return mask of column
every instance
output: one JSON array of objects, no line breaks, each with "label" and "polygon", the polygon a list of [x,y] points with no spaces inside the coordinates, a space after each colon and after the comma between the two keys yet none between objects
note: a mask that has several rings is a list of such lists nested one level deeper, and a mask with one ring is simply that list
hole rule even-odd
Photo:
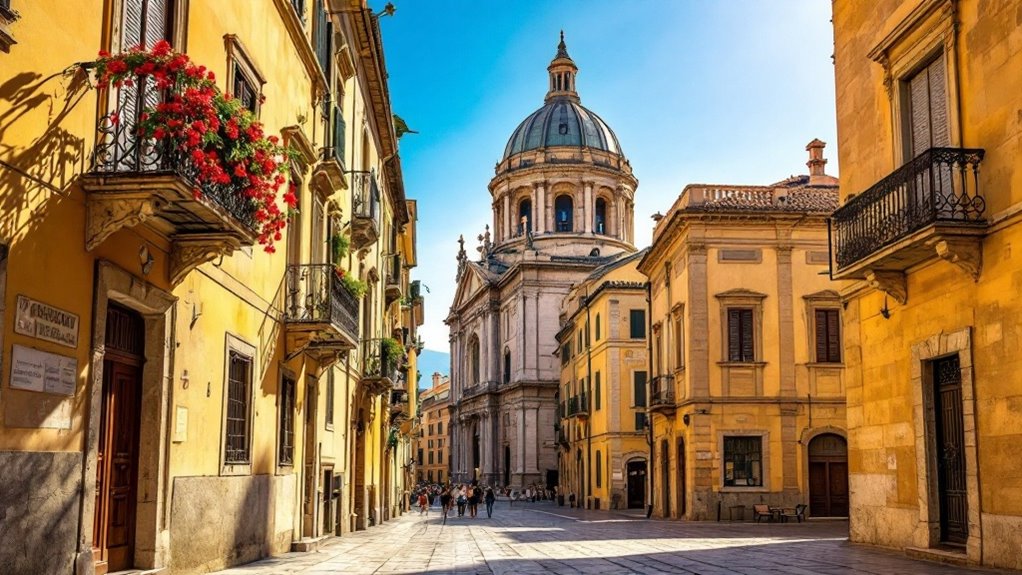
[{"label": "column", "polygon": [[623,196],[619,196],[615,202],[617,222],[616,223],[618,228],[621,232],[620,236],[622,240],[628,241],[628,236],[625,227],[625,215],[626,211],[625,204],[625,200]]},{"label": "column", "polygon": [[493,344],[491,334],[490,326],[492,319],[492,314],[488,312],[484,312],[481,332],[480,345],[483,347],[480,360],[484,363],[480,367],[480,371],[481,383],[490,381],[490,376],[491,366],[493,359]]},{"label": "column", "polygon": [[512,448],[516,450],[514,458],[516,462],[514,473],[524,473],[526,465],[526,431],[527,425],[525,424],[526,420],[526,411],[524,406],[522,406],[518,415],[519,424],[517,427],[517,445]]},{"label": "column", "polygon": [[503,200],[503,229],[498,237],[505,241],[514,235],[514,228],[511,221],[510,197],[510,193],[505,193]]},{"label": "column", "polygon": [[491,471],[491,454],[492,448],[491,444],[490,423],[490,413],[484,412],[479,422],[480,428],[481,457],[480,466],[480,470],[481,478],[486,478]]},{"label": "column", "polygon": [[540,434],[537,426],[538,422],[538,407],[530,407],[525,409],[526,421],[524,428],[532,431],[533,436],[528,443],[530,450],[527,457],[525,473],[538,473],[538,462],[540,442]]},{"label": "column", "polygon": [[586,234],[592,234],[593,230],[593,213],[594,211],[592,190],[593,186],[593,182],[583,182],[584,189],[583,216],[584,222],[584,230]]},{"label": "column", "polygon": [[533,201],[533,217],[535,221],[532,226],[532,228],[536,234],[546,233],[546,200],[545,187],[544,183],[539,183],[535,185],[535,191]]}]

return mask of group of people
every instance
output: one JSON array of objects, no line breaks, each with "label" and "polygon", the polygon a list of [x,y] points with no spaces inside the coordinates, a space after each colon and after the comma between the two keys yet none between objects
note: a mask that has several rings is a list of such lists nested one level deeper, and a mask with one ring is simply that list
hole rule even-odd
[{"label": "group of people", "polygon": [[415,499],[418,506],[420,515],[428,512],[429,507],[435,505],[438,500],[445,517],[453,507],[457,507],[457,517],[463,517],[468,512],[470,518],[476,518],[478,511],[478,507],[481,502],[485,504],[486,513],[488,518],[492,517],[493,507],[496,500],[496,493],[492,487],[479,485],[477,481],[473,481],[472,483],[446,486],[436,485],[423,486],[418,489]]}]

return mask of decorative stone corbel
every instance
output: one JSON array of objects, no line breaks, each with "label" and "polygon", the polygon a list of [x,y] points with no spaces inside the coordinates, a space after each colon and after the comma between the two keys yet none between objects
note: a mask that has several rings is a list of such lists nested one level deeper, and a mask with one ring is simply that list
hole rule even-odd
[{"label": "decorative stone corbel", "polygon": [[894,271],[872,270],[865,271],[865,279],[870,286],[884,292],[900,304],[904,305],[907,301],[907,285],[905,276],[902,272]]},{"label": "decorative stone corbel", "polygon": [[110,235],[124,227],[134,227],[142,223],[160,211],[165,204],[163,200],[154,194],[133,198],[115,197],[105,198],[98,194],[91,194],[87,204],[87,218],[85,247],[87,251],[91,251],[103,242]]},{"label": "decorative stone corbel", "polygon": [[959,267],[971,276],[974,281],[978,281],[982,266],[982,248],[979,241],[972,239],[957,240],[953,239],[938,240],[934,245],[937,255],[941,258]]},{"label": "decorative stone corbel", "polygon": [[187,274],[198,266],[222,256],[227,256],[241,247],[238,239],[226,234],[197,234],[173,240],[169,268],[170,283],[176,286]]}]

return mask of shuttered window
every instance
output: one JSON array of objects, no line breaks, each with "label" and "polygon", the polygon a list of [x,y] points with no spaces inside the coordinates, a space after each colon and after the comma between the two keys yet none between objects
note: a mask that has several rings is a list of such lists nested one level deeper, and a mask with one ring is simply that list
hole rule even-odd
[{"label": "shuttered window", "polygon": [[250,462],[250,396],[252,359],[237,352],[231,351],[228,358],[227,409],[225,443],[225,464],[245,464]]},{"label": "shuttered window", "polygon": [[744,308],[732,308],[727,310],[728,332],[728,361],[737,362],[751,362],[755,360],[753,309]]},{"label": "shuttered window", "polygon": [[278,459],[280,465],[293,465],[294,459],[294,420],[295,398],[295,382],[292,378],[284,377],[281,381],[279,400],[280,411],[279,416],[279,432]]},{"label": "shuttered window", "polygon": [[645,310],[639,309],[630,310],[630,338],[635,339],[642,339],[646,337],[646,329]]},{"label": "shuttered window", "polygon": [[334,423],[334,414],[335,386],[334,371],[330,369],[327,375],[326,395],[325,418],[325,424],[331,427]]},{"label": "shuttered window", "polygon": [[815,309],[815,341],[816,361],[822,363],[841,363],[841,356],[840,322],[838,309]]},{"label": "shuttered window", "polygon": [[332,25],[326,12],[323,4],[324,0],[314,0],[313,5],[313,42],[318,61],[324,73],[328,86],[331,85],[330,61],[331,53],[330,47],[332,31]]},{"label": "shuttered window", "polygon": [[644,371],[635,371],[633,377],[633,387],[634,407],[646,407],[647,403],[646,398],[646,389],[647,373]]},{"label": "shuttered window", "polygon": [[674,331],[673,335],[674,339],[674,344],[675,358],[674,368],[679,369],[684,366],[684,349],[683,344],[684,340],[683,335],[683,323],[680,315],[674,318]]},{"label": "shuttered window", "polygon": [[601,451],[597,450],[596,455],[596,487],[602,487],[602,474],[603,476],[602,467],[602,456]]},{"label": "shuttered window", "polygon": [[909,110],[908,118],[910,123],[908,130],[911,139],[906,160],[916,156],[932,147],[945,147],[950,145],[950,138],[948,122],[948,107],[946,93],[946,66],[943,51],[926,66],[905,81],[908,90],[907,99]]},{"label": "shuttered window", "polygon": [[594,398],[595,410],[601,410],[601,398],[602,394],[601,385],[601,375],[600,371],[595,373],[594,388]]},{"label": "shuttered window", "polygon": [[258,100],[258,95],[253,83],[247,76],[240,65],[234,64],[233,77],[232,95],[240,101],[244,107],[254,114],[257,112]]}]

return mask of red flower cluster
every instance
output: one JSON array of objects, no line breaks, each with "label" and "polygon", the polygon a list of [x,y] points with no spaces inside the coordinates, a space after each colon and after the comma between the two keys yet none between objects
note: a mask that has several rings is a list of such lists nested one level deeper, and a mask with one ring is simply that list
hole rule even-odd
[{"label": "red flower cluster", "polygon": [[297,196],[291,188],[283,195],[284,209],[278,204],[277,195],[285,181],[290,159],[296,152],[281,145],[277,136],[266,136],[261,125],[239,100],[224,94],[216,87],[214,73],[191,62],[187,55],[174,52],[166,41],[160,41],[149,50],[138,46],[115,56],[101,51],[95,65],[99,89],[118,88],[135,84],[163,95],[158,103],[145,109],[140,115],[136,127],[140,137],[155,140],[189,158],[196,170],[195,197],[200,199],[204,189],[213,186],[227,186],[250,200],[253,218],[258,226],[259,243],[269,252],[275,251],[273,243],[280,239],[290,211],[297,207]]}]

